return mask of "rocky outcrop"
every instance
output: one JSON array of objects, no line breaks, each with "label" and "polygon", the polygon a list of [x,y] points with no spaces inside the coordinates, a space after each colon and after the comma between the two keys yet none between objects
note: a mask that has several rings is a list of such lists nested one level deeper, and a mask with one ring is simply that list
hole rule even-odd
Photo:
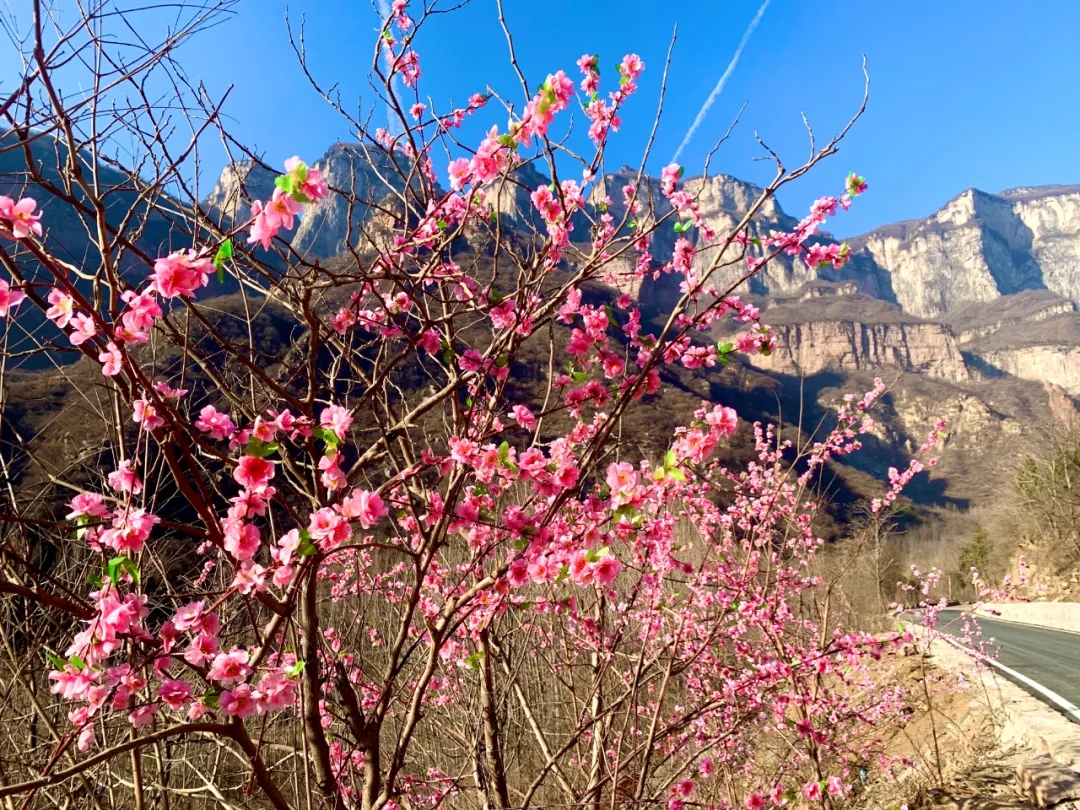
[{"label": "rocky outcrop", "polygon": [[1036,382],[1053,384],[1073,396],[1080,395],[1080,346],[1046,345],[978,352],[975,356],[989,369],[1021,379]]},{"label": "rocky outcrop", "polygon": [[965,304],[987,302],[1025,290],[1047,289],[1073,301],[1080,301],[1080,191],[1080,186],[1050,186],[1013,189],[995,195],[969,188],[930,217],[886,226],[851,241],[856,257],[855,265],[877,270],[875,284],[886,278],[894,299],[906,312],[923,317],[936,317]]},{"label": "rocky outcrop", "polygon": [[[759,186],[724,175],[687,178],[682,188],[694,197],[698,204],[704,224],[719,234],[730,233],[764,192]],[[748,282],[749,291],[761,294],[791,292],[820,277],[817,271],[788,256],[779,256]],[[637,170],[625,167],[619,171],[605,175],[596,185],[591,199],[595,202],[606,196],[612,200],[608,209],[617,225],[627,220],[623,188],[637,180]],[[637,194],[645,209],[637,218],[638,230],[650,229],[660,220],[672,214],[672,207],[661,191],[659,178],[644,177]],[[657,309],[669,307],[679,299],[682,276],[671,274],[647,279],[641,285],[639,298]],[[757,235],[773,230],[792,230],[797,221],[785,213],[776,199],[769,197],[760,207],[749,227],[751,233]],[[650,236],[650,252],[657,264],[669,261],[679,235],[673,230],[676,219],[672,218],[659,226]],[[733,283],[745,273],[745,264],[739,260],[738,246],[731,246],[722,261],[731,265],[717,270],[712,277],[718,287]],[[717,248],[709,248],[698,252],[697,267],[704,270],[717,259]],[[686,236],[696,244],[700,239],[700,229],[694,229]]]},{"label": "rocky outcrop", "polygon": [[[318,169],[334,192],[325,198],[305,207],[303,214],[294,231],[283,234],[298,253],[308,259],[333,257],[345,252],[347,242],[360,243],[360,230],[379,209],[380,200],[404,187],[399,175],[390,165],[384,153],[359,145],[338,142],[311,166]],[[203,203],[205,209],[225,222],[234,222],[249,217],[251,201],[268,199],[273,192],[276,173],[250,161],[241,161],[225,168],[213,190]]]},{"label": "rocky outcrop", "polygon": [[804,376],[826,371],[854,372],[872,369],[891,369],[917,373],[952,382],[966,382],[971,376],[956,340],[946,325],[935,323],[862,323],[855,321],[819,321],[775,325],[779,345],[770,356],[753,356],[750,361],[759,369],[780,373]]}]

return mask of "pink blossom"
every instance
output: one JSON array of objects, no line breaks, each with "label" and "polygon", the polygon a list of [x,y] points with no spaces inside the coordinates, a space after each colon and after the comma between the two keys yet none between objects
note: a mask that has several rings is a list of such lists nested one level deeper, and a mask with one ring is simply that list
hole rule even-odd
[{"label": "pink blossom", "polygon": [[182,607],[174,614],[173,623],[176,630],[180,632],[191,631],[195,632],[208,631],[212,633],[217,631],[218,625],[218,620],[216,616],[205,612],[205,600],[190,603]]},{"label": "pink blossom", "polygon": [[193,639],[183,656],[185,661],[193,666],[201,666],[210,660],[214,660],[214,656],[218,654],[219,643],[216,635],[207,631],[203,631]]},{"label": "pink blossom", "polygon": [[231,584],[239,593],[246,595],[255,592],[264,592],[266,588],[267,570],[261,565],[250,560],[245,560],[238,569]]},{"label": "pink blossom", "polygon": [[357,519],[363,529],[369,529],[373,527],[384,517],[389,513],[379,494],[365,490],[354,489],[342,504],[342,514],[349,519]]},{"label": "pink blossom", "polygon": [[241,683],[232,689],[223,691],[219,698],[218,707],[224,715],[245,718],[254,714],[258,708],[257,702],[253,696],[251,687],[247,684]]},{"label": "pink blossom", "polygon": [[622,567],[621,563],[610,555],[606,555],[593,565],[592,570],[594,579],[601,585],[606,586],[612,584],[620,572]]},{"label": "pink blossom", "polygon": [[246,242],[250,244],[260,243],[265,250],[270,248],[279,228],[268,215],[262,201],[254,201],[251,210],[252,217],[250,234]]},{"label": "pink blossom", "polygon": [[349,540],[352,532],[345,517],[328,507],[314,511],[310,517],[308,530],[312,539],[324,550],[331,551]]},{"label": "pink blossom", "polygon": [[95,493],[81,493],[68,502],[72,511],[66,515],[67,520],[83,517],[104,517],[108,515],[108,510],[104,503],[104,499],[102,495]]},{"label": "pink blossom", "polygon": [[458,158],[450,162],[448,169],[448,173],[451,189],[455,191],[461,191],[470,180],[471,171],[470,166],[470,160],[463,158]]},{"label": "pink blossom", "polygon": [[156,299],[152,290],[139,294],[131,290],[123,292],[121,297],[128,305],[121,318],[123,324],[129,332],[135,333],[144,332],[152,328],[155,319],[162,315],[162,311]]},{"label": "pink blossom", "polygon": [[171,709],[175,711],[182,711],[186,704],[191,700],[192,694],[190,685],[185,681],[169,679],[163,679],[158,689],[158,698]]},{"label": "pink blossom", "polygon": [[195,426],[201,431],[209,434],[212,439],[219,440],[230,439],[236,432],[237,428],[229,416],[216,410],[213,406],[208,405],[201,409],[199,417],[195,422]]},{"label": "pink blossom", "polygon": [[442,336],[436,329],[429,329],[422,333],[418,341],[418,345],[431,355],[437,354],[442,346]]},{"label": "pink blossom", "polygon": [[0,195],[0,220],[6,220],[11,228],[15,238],[20,239],[26,238],[32,233],[38,236],[42,236],[41,213],[35,214],[36,202],[33,198],[23,198],[16,203],[9,197]]},{"label": "pink blossom", "polygon": [[46,317],[56,323],[57,327],[64,328],[68,325],[73,315],[74,299],[69,295],[58,289],[52,288],[48,294],[48,301],[51,305],[46,312]]},{"label": "pink blossom", "polygon": [[766,798],[758,793],[752,793],[745,801],[745,805],[748,810],[763,810],[767,803]]},{"label": "pink blossom", "polygon": [[306,165],[299,157],[295,156],[285,161],[284,167],[294,181],[294,188],[313,202],[328,196],[329,191],[326,181],[322,178],[320,170]]},{"label": "pink blossom", "polygon": [[133,402],[133,421],[137,423],[141,423],[145,429],[151,432],[161,427],[165,424],[165,420],[157,412],[155,406],[144,399],[138,399]]},{"label": "pink blossom", "polygon": [[120,373],[123,357],[119,349],[116,344],[110,341],[107,345],[106,351],[99,354],[98,358],[102,365],[102,373],[106,376],[114,376]]},{"label": "pink blossom", "polygon": [[519,588],[528,583],[529,579],[529,565],[523,560],[516,560],[510,567],[508,571],[508,578],[512,587]]},{"label": "pink blossom", "polygon": [[194,250],[175,252],[156,260],[151,278],[151,287],[164,298],[183,297],[194,297],[195,291],[207,284],[213,268],[211,258]]},{"label": "pink blossom", "polygon": [[73,329],[69,339],[72,344],[78,346],[94,337],[97,332],[97,327],[93,319],[90,315],[83,313],[78,313],[71,317],[69,322]]},{"label": "pink blossom", "polygon": [[627,54],[623,59],[619,66],[619,73],[632,81],[636,80],[643,71],[645,67],[644,63],[637,54]]},{"label": "pink blossom", "polygon": [[331,404],[323,409],[320,414],[320,425],[329,430],[341,440],[345,439],[348,431],[353,421],[353,418],[350,411],[338,405]]},{"label": "pink blossom", "polygon": [[253,524],[240,522],[229,527],[225,534],[224,541],[225,550],[239,560],[250,560],[258,550],[260,543],[260,535],[258,529]]},{"label": "pink blossom", "polygon": [[275,188],[271,198],[261,213],[269,227],[277,229],[283,228],[287,230],[293,228],[295,216],[302,212],[303,206],[279,188]]},{"label": "pink blossom", "polygon": [[537,419],[533,413],[525,405],[517,404],[511,410],[509,416],[523,428],[530,431],[534,431],[537,426]]},{"label": "pink blossom", "polygon": [[682,175],[683,170],[678,164],[672,163],[662,169],[661,176],[662,193],[666,196],[670,196],[674,193],[676,186]]},{"label": "pink blossom", "polygon": [[116,491],[136,495],[142,493],[142,484],[137,475],[132,469],[133,462],[129,459],[120,462],[116,471],[110,473],[107,475],[109,486]]},{"label": "pink blossom", "polygon": [[148,704],[137,709],[130,714],[128,719],[133,728],[138,728],[150,725],[153,721],[159,709],[159,704]]},{"label": "pink blossom", "polygon": [[822,793],[820,784],[816,781],[808,781],[802,788],[802,794],[808,802],[816,802],[821,799]]},{"label": "pink blossom", "polygon": [[263,458],[245,455],[240,458],[233,473],[234,480],[242,486],[252,489],[258,489],[266,485],[275,475],[275,463]]},{"label": "pink blossom", "polygon": [[216,681],[225,686],[241,683],[251,674],[252,670],[248,664],[249,656],[247,651],[238,647],[234,647],[227,653],[220,653],[216,655],[208,672],[207,677],[211,680]]},{"label": "pink blossom", "polygon": [[0,279],[0,317],[7,317],[9,311],[19,304],[25,298],[25,294],[20,290],[16,288],[12,288],[6,280]]}]

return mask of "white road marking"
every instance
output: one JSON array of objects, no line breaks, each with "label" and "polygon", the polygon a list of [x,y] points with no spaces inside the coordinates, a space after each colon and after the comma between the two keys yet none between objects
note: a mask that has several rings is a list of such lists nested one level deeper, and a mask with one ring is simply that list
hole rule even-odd
[{"label": "white road marking", "polygon": [[1080,708],[1056,693],[1021,673],[1014,670],[993,659],[965,646],[949,636],[942,634],[941,638],[977,660],[986,662],[1011,677],[1019,681],[1037,692],[1061,709],[1075,721],[1080,723]]}]

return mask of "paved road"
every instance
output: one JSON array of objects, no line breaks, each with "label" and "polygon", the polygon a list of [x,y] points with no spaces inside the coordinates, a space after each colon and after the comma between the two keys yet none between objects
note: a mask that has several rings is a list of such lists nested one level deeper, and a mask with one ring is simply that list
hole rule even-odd
[{"label": "paved road", "polygon": [[[984,639],[992,639],[1000,649],[997,661],[1037,682],[1075,705],[1080,707],[1080,634],[1033,627],[983,618],[978,618]],[[963,632],[960,610],[943,610],[940,614],[938,630],[960,636]],[[1045,702],[1045,697],[1031,692]]]}]

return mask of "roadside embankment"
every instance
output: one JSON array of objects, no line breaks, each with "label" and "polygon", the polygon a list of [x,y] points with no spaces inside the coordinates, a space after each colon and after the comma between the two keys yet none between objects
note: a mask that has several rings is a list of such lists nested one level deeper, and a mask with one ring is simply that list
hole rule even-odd
[{"label": "roadside embankment", "polygon": [[1016,602],[1012,603],[988,603],[979,608],[975,613],[989,618],[1053,629],[1071,631],[1080,633],[1080,603],[1072,602]]}]

